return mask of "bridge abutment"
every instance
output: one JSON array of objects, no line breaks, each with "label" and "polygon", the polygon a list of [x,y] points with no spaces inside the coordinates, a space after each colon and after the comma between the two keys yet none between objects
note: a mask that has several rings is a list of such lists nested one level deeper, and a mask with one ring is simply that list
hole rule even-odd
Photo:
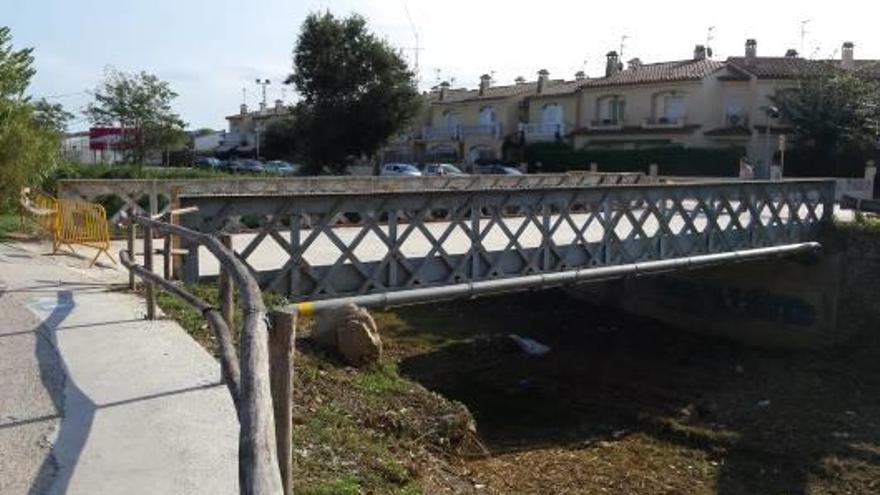
[{"label": "bridge abutment", "polygon": [[686,330],[720,336],[753,344],[780,347],[825,347],[845,341],[849,335],[839,323],[843,255],[839,254],[818,255],[747,262],[647,277],[628,278],[599,285],[573,287],[570,291],[575,297],[619,308],[631,313],[656,319]]}]

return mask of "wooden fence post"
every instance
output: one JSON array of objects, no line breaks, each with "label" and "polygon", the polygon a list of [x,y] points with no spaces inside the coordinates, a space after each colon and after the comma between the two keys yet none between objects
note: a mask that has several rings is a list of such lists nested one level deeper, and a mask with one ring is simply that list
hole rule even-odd
[{"label": "wooden fence post", "polygon": [[277,454],[285,495],[292,495],[292,415],[293,367],[296,324],[297,315],[295,309],[283,309],[270,312],[271,326],[269,338],[270,385],[274,412]]},{"label": "wooden fence post", "polygon": [[[144,268],[151,273],[153,272],[153,229],[150,227],[145,227],[144,232]],[[155,320],[156,314],[155,285],[151,282],[145,280],[147,309],[147,320]]]},{"label": "wooden fence post", "polygon": [[[129,208],[127,212],[129,223],[127,242],[127,250],[132,260],[136,259],[135,249],[136,235],[136,229],[137,225],[133,220],[135,212],[133,208]],[[133,271],[129,270],[129,287],[133,292],[135,289],[135,275]]]},{"label": "wooden fence post", "polygon": [[[219,275],[219,297],[221,308],[221,314],[229,327],[233,329],[234,309],[234,288],[231,276],[228,270],[221,263]],[[220,238],[222,245],[232,252],[232,237],[228,234],[222,234]]]}]

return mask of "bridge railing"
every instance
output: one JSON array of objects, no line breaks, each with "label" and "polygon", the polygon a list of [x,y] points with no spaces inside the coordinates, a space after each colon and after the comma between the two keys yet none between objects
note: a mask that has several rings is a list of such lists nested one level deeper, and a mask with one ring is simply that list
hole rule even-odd
[{"label": "bridge railing", "polygon": [[106,197],[115,197],[119,208],[115,211],[107,211],[110,215],[109,223],[116,224],[123,212],[132,209],[139,214],[162,214],[179,206],[178,198],[182,195],[305,194],[350,193],[377,193],[405,191],[516,189],[540,187],[585,187],[589,186],[644,183],[654,179],[640,172],[616,173],[584,172],[573,174],[484,175],[405,177],[385,177],[365,176],[270,178],[226,177],[213,179],[71,179],[58,181],[58,198],[82,199],[93,202]]},{"label": "bridge railing", "polygon": [[[239,446],[239,485],[241,494],[274,495],[291,494],[290,409],[292,342],[296,313],[273,314],[274,327],[271,348],[267,319],[267,312],[259,286],[244,264],[215,237],[143,216],[129,216],[129,226],[138,225],[144,228],[144,266],[137,265],[133,246],[120,252],[120,260],[131,272],[143,279],[147,287],[147,311],[149,319],[155,317],[154,285],[175,296],[201,313],[218,340],[222,374],[233,401],[240,425]],[[179,286],[154,273],[152,269],[152,238],[154,232],[179,237],[194,245],[202,246],[216,258],[239,290],[239,300],[243,317],[240,341],[240,359],[237,355],[231,330],[232,318]]]},{"label": "bridge railing", "polygon": [[[543,187],[527,189],[363,193],[208,196],[182,197],[183,205],[199,207],[199,213],[184,219],[190,228],[205,232],[235,231],[242,216],[259,219],[259,228],[235,236],[237,256],[247,265],[262,287],[288,294],[294,301],[315,301],[560,273],[794,245],[816,241],[833,214],[834,184],[828,181],[783,181],[581,187]],[[188,281],[211,275],[211,267],[200,258],[199,248],[192,246],[183,270]]]}]

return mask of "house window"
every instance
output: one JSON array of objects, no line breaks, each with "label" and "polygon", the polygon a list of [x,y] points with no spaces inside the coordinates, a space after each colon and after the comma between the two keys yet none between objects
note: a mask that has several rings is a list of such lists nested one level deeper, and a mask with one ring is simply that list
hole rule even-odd
[{"label": "house window", "polygon": [[458,117],[453,112],[449,111],[444,111],[442,117],[442,123],[443,127],[448,128],[454,128],[458,126]]},{"label": "house window", "polygon": [[730,126],[742,126],[747,125],[746,121],[745,100],[744,95],[740,94],[728,94],[725,98],[725,103],[724,124]]},{"label": "house window", "polygon": [[542,116],[542,123],[547,124],[561,124],[563,121],[563,111],[561,106],[557,104],[553,103],[554,104],[549,104],[543,107]]},{"label": "house window", "polygon": [[494,107],[488,106],[487,107],[483,107],[480,111],[478,119],[480,125],[488,126],[496,124],[496,115]]},{"label": "house window", "polygon": [[663,100],[663,109],[662,118],[663,118],[670,122],[678,122],[684,119],[686,111],[686,100],[684,96],[678,95],[666,95]]},{"label": "house window", "polygon": [[599,122],[608,124],[619,123],[624,120],[625,100],[618,96],[613,96],[609,97],[606,97],[599,100],[598,115]]}]

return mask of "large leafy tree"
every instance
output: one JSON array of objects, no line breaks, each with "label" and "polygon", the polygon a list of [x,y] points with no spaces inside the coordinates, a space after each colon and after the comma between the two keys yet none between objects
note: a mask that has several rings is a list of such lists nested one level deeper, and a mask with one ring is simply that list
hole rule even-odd
[{"label": "large leafy tree", "polygon": [[821,160],[832,161],[843,153],[867,153],[876,145],[880,128],[880,84],[853,72],[831,68],[823,72],[803,78],[796,87],[779,92],[771,98],[785,120],[794,126],[799,147]]},{"label": "large leafy tree", "polygon": [[292,139],[296,139],[301,156],[312,169],[343,173],[351,159],[374,154],[389,137],[402,129],[417,111],[419,97],[412,72],[398,50],[370,32],[364,18],[356,14],[346,18],[337,18],[329,12],[309,15],[304,22],[293,53],[294,70],[286,82],[294,84],[302,100],[295,106]]},{"label": "large leafy tree", "polygon": [[149,152],[166,149],[177,146],[182,140],[184,123],[172,108],[172,102],[179,95],[170,89],[169,83],[161,80],[156,76],[145,72],[130,74],[110,69],[104,80],[94,92],[94,101],[87,107],[85,114],[95,125],[116,126],[123,129],[124,144],[130,160],[139,165],[143,164]]},{"label": "large leafy tree", "polygon": [[42,121],[39,114],[25,94],[34,74],[32,48],[16,49],[12,46],[12,37],[9,28],[0,26],[0,211],[11,207],[17,199],[19,188],[36,183],[56,162],[59,150],[60,136],[56,129]]},{"label": "large leafy tree", "polygon": [[269,124],[262,136],[261,150],[263,156],[270,159],[281,159],[292,160],[298,158],[297,140],[293,137],[297,131],[296,124],[292,118],[278,120]]}]

